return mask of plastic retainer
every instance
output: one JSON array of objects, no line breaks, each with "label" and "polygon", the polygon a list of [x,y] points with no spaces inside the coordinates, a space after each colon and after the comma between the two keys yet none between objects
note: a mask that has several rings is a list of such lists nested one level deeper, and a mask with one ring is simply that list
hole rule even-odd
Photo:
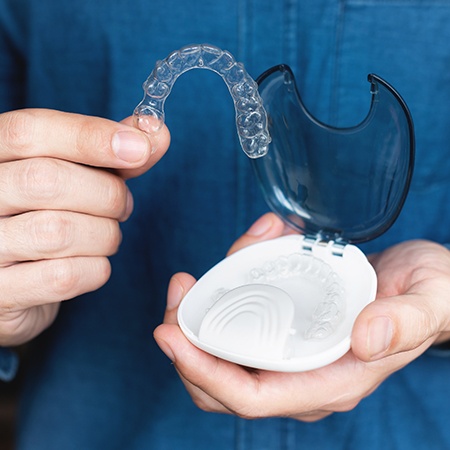
[{"label": "plastic retainer", "polygon": [[345,294],[342,280],[333,270],[329,265],[322,260],[313,256],[300,253],[293,253],[287,256],[281,256],[275,260],[267,261],[261,267],[253,269],[250,274],[251,283],[255,283],[272,285],[283,280],[293,279],[300,283],[303,281],[310,281],[321,287],[323,292],[323,297],[316,306],[312,314],[311,321],[303,336],[306,340],[313,339],[325,339],[333,333],[341,322],[345,314]]},{"label": "plastic retainer", "polygon": [[157,62],[154,69],[143,85],[144,97],[134,110],[137,126],[142,130],[151,134],[157,132],[163,125],[165,119],[164,104],[177,78],[186,71],[197,68],[210,70],[220,75],[226,83],[234,102],[236,114],[236,125],[241,147],[248,157],[257,158],[266,155],[271,139],[268,131],[267,116],[260,97],[257,84],[246,71],[242,63],[236,62],[233,56],[228,52],[208,44],[186,46],[177,51],[172,52],[166,59]]}]

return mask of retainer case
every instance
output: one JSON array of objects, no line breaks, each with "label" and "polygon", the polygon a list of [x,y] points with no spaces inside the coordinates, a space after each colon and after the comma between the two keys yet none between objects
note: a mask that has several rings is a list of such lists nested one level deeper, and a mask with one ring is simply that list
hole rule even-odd
[{"label": "retainer case", "polygon": [[[375,299],[377,286],[376,274],[363,252],[354,245],[375,238],[387,230],[396,219],[406,198],[412,174],[414,157],[414,137],[412,120],[407,106],[397,92],[387,83],[376,75],[369,75],[371,102],[367,117],[357,126],[346,128],[334,128],[318,121],[307,111],[297,90],[293,73],[287,65],[281,65],[270,69],[259,77],[257,93],[246,73],[242,80],[253,89],[242,89],[238,92],[250,91],[251,101],[245,102],[245,118],[240,117],[235,97],[239,138],[245,138],[249,156],[267,204],[290,226],[300,232],[250,246],[224,259],[202,276],[184,298],[178,310],[178,319],[181,330],[194,345],[218,357],[252,368],[290,372],[312,370],[334,362],[349,350],[354,321],[363,308]],[[223,58],[223,52],[211,46],[191,46],[177,53],[178,60],[183,51],[189,53],[214,52],[217,58]],[[136,111],[139,118],[143,110],[142,101]],[[258,142],[264,142],[263,151],[257,151]],[[221,75],[227,82],[226,73],[222,71]],[[258,117],[252,116],[252,107]]]}]

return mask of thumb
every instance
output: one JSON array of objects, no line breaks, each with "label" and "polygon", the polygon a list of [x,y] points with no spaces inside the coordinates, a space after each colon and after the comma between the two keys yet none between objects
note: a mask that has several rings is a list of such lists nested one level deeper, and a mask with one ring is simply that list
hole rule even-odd
[{"label": "thumb", "polygon": [[[146,172],[157,163],[166,152],[170,144],[170,134],[168,128],[164,125],[158,132],[153,134],[150,136],[146,133],[142,131],[138,131],[146,136],[150,144],[150,155],[144,164],[138,167],[127,169],[122,169],[117,172],[125,179],[136,177]],[[130,116],[120,122],[131,127],[135,127],[134,118]]]},{"label": "thumb", "polygon": [[235,241],[227,253],[228,256],[243,248],[261,241],[276,238],[281,236],[285,230],[285,226],[281,219],[277,217],[274,213],[267,213],[262,216],[239,238]]},{"label": "thumb", "polygon": [[164,318],[164,323],[175,325],[177,324],[177,316],[178,308],[182,300],[189,290],[193,287],[196,282],[195,278],[189,274],[180,272],[172,276],[168,287],[166,308]]},{"label": "thumb", "polygon": [[416,349],[424,345],[423,351],[431,345],[439,333],[443,330],[444,326],[439,319],[449,317],[450,311],[441,311],[442,315],[436,312],[436,303],[432,302],[429,297],[425,297],[419,294],[404,295],[379,299],[367,306],[356,319],[352,334],[352,350],[356,357],[364,361],[375,361],[387,356]]},{"label": "thumb", "polygon": [[152,137],[130,125],[129,121],[120,123],[102,118],[89,116],[46,109],[25,109],[0,114],[0,141],[2,145],[0,151],[0,162],[40,157],[56,158],[96,167],[115,169],[131,169],[143,166],[151,156],[154,147],[158,147],[159,142],[154,142]]}]

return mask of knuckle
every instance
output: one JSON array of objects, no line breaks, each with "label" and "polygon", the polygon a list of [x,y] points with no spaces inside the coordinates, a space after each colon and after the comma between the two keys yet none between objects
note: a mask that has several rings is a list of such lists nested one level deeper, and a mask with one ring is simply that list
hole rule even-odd
[{"label": "knuckle", "polygon": [[84,117],[80,117],[80,122],[77,121],[72,131],[74,137],[73,142],[75,142],[75,150],[78,154],[81,160],[91,159],[92,152],[96,153],[99,163],[108,159],[111,153],[111,130],[106,127],[100,127],[98,121],[93,121],[92,118]]},{"label": "knuckle", "polygon": [[16,173],[16,180],[15,184],[20,194],[32,201],[50,201],[56,199],[60,193],[61,187],[61,166],[59,162],[50,158],[33,158],[22,161],[20,168]]},{"label": "knuckle", "polygon": [[441,325],[442,319],[440,316],[441,311],[436,308],[432,308],[428,303],[424,302],[424,303],[417,305],[418,314],[420,323],[423,327],[423,331],[425,332],[426,339],[427,338],[442,330],[441,329]]},{"label": "knuckle", "polygon": [[105,209],[110,212],[111,216],[115,217],[119,217],[123,214],[126,209],[127,197],[127,189],[124,182],[118,177],[112,176],[108,184],[107,185],[103,203]]},{"label": "knuckle", "polygon": [[107,247],[108,245],[107,254],[108,256],[116,253],[117,252],[122,241],[122,233],[119,224],[116,220],[109,220],[109,231],[107,234]]},{"label": "knuckle", "polygon": [[[420,346],[431,337],[437,334],[441,329],[442,320],[436,312],[430,309],[428,305],[420,302],[407,303],[403,303],[401,312],[403,319],[395,318],[397,329],[393,337],[392,349],[396,351],[412,350]],[[402,324],[412,324],[407,328]],[[412,328],[415,333],[410,333]]]},{"label": "knuckle", "polygon": [[79,295],[99,288],[109,279],[111,272],[111,267],[107,257],[93,257],[81,258],[64,258],[53,260],[49,260],[47,265],[41,272],[41,283],[52,298],[56,298],[59,300],[67,300]]},{"label": "knuckle", "polygon": [[6,121],[5,126],[2,127],[3,141],[10,147],[14,148],[16,152],[21,153],[31,147],[33,142],[32,136],[35,122],[32,114],[26,110],[20,110],[16,111],[7,112],[4,117]]},{"label": "knuckle", "polygon": [[37,212],[29,216],[29,221],[28,226],[31,243],[42,255],[51,255],[57,252],[64,251],[72,246],[74,236],[72,222],[64,215],[57,211],[51,211],[47,210]]},{"label": "knuckle", "polygon": [[34,250],[40,259],[52,259],[56,257],[69,256],[110,256],[116,253],[122,240],[122,233],[118,221],[113,219],[97,218],[88,218],[79,222],[72,213],[54,210],[41,210],[24,215],[25,220],[22,226],[26,234],[23,245]]},{"label": "knuckle", "polygon": [[44,286],[61,300],[67,299],[73,296],[74,292],[78,292],[78,288],[82,283],[82,274],[79,268],[71,258],[62,258],[64,259],[52,260],[51,262],[42,272],[42,282]]},{"label": "knuckle", "polygon": [[97,263],[96,266],[97,266],[94,271],[97,274],[95,282],[95,288],[99,288],[100,287],[107,282],[111,274],[111,266],[109,261],[107,257],[104,257],[100,258],[96,258]]},{"label": "knuckle", "polygon": [[417,346],[421,345],[423,343],[428,339],[438,333],[441,329],[441,317],[439,317],[438,312],[435,310],[430,309],[424,305],[419,307],[420,315],[418,330],[422,330],[417,334],[418,339]]}]

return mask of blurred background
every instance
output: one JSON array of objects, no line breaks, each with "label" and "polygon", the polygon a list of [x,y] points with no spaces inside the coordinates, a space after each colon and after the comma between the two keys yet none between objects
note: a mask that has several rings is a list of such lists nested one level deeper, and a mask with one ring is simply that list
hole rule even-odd
[{"label": "blurred background", "polygon": [[[0,381],[0,450],[15,450],[15,445],[14,434],[16,419],[18,411],[18,402],[21,380],[22,378],[20,366],[15,379],[9,382]],[[14,349],[19,353],[22,364],[26,354],[26,349],[25,346]]]}]

